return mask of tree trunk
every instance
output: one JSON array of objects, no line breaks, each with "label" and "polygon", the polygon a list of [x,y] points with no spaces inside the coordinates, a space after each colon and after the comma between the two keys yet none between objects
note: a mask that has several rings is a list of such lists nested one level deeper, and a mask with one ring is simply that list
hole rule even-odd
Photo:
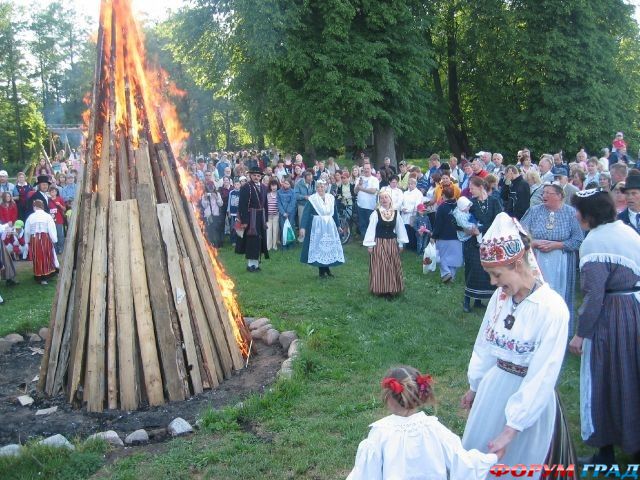
[{"label": "tree trunk", "polygon": [[230,118],[229,107],[227,103],[224,113],[225,123],[225,138],[226,148],[227,152],[232,150],[231,139],[231,131]]},{"label": "tree trunk", "polygon": [[395,133],[393,129],[390,125],[383,124],[376,120],[373,125],[374,135],[374,164],[379,167],[383,165],[385,156],[391,158],[391,165],[397,168],[397,163],[395,145]]},{"label": "tree trunk", "polygon": [[[454,152],[459,157],[462,152],[469,154],[469,143],[464,124],[463,114],[460,103],[459,81],[457,71],[457,43],[456,34],[455,5],[452,3],[447,12],[446,28],[447,32],[447,56],[448,78],[448,94],[450,114],[450,119],[449,123],[451,130],[452,139],[450,139],[450,146]],[[451,140],[454,140],[452,145]]]},{"label": "tree trunk", "polygon": [[23,138],[20,106],[17,88],[15,67],[13,53],[13,46],[11,46],[9,52],[9,62],[11,66],[12,103],[13,102],[16,126],[18,146],[20,154],[20,162],[26,161]]},{"label": "tree trunk", "polygon": [[313,166],[313,162],[317,159],[317,153],[315,148],[311,141],[312,135],[311,129],[309,127],[305,127],[303,130],[304,154],[306,160],[305,165],[309,167]]}]

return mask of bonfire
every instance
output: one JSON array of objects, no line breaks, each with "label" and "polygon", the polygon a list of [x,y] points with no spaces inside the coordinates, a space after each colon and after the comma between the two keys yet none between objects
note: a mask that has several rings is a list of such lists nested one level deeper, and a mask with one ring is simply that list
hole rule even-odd
[{"label": "bonfire", "polygon": [[234,294],[233,285],[203,234],[203,223],[196,205],[199,193],[179,159],[187,134],[182,128],[170,95],[183,95],[161,69],[150,68],[145,57],[143,35],[132,14],[130,0],[103,0],[101,4],[94,85],[87,120],[88,126],[84,169],[69,228],[50,323],[50,333],[41,367],[39,388],[49,396],[64,392],[69,402],[95,412],[110,409],[134,410],[142,406],[182,400],[216,386],[234,371],[242,368],[249,351],[249,336]]}]

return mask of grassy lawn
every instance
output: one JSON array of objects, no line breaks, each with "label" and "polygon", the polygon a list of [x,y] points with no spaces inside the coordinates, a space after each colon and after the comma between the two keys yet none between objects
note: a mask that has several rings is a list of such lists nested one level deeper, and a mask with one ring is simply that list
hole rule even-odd
[{"label": "grassy lawn", "polygon": [[52,299],[55,293],[57,276],[49,281],[49,285],[43,286],[36,283],[33,277],[31,262],[22,261],[15,263],[19,284],[11,287],[5,286],[4,280],[0,284],[0,294],[6,302],[0,308],[0,336],[15,332],[23,334],[29,332],[37,333],[40,328],[48,325]]},{"label": "grassy lawn", "polygon": [[[316,270],[299,263],[299,247],[291,251],[274,253],[259,274],[247,274],[243,257],[237,256],[227,247],[221,251],[223,262],[236,282],[240,303],[246,316],[268,316],[279,330],[295,330],[305,343],[292,380],[277,382],[266,394],[252,396],[241,404],[219,411],[203,412],[203,429],[190,438],[172,441],[165,454],[139,453],[102,468],[100,478],[128,479],[155,478],[330,479],[345,478],[352,466],[358,442],[366,436],[368,424],[385,415],[379,397],[379,380],[388,367],[397,364],[411,364],[435,376],[438,405],[433,413],[459,435],[464,429],[465,417],[457,403],[467,387],[466,369],[481,319],[480,310],[468,315],[462,312],[462,277],[452,286],[441,286],[438,274],[422,275],[419,257],[409,252],[402,254],[407,290],[400,299],[390,302],[372,297],[368,292],[368,253],[360,245],[352,243],[346,249],[347,264],[333,270],[337,278],[318,280]],[[580,454],[589,453],[579,438],[579,360],[567,356],[559,388],[568,411],[572,433]],[[53,286],[43,289],[24,278],[21,285],[6,295],[18,305],[28,305],[45,314],[37,325],[44,325]],[[44,478],[25,468],[25,462],[0,460],[0,478],[14,478],[18,471],[24,473],[18,478]],[[13,310],[13,324],[30,326],[27,311]],[[8,306],[0,310],[0,327],[5,331],[6,317]],[[47,478],[68,478],[50,473]]]}]

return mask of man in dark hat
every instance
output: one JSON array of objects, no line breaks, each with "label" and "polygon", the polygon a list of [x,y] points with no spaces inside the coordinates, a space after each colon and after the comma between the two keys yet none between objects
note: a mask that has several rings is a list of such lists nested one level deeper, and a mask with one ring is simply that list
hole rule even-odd
[{"label": "man in dark hat", "polygon": [[33,213],[33,202],[36,200],[42,200],[43,204],[43,210],[48,213],[50,213],[48,204],[49,202],[49,196],[48,191],[50,184],[49,175],[39,175],[37,178],[37,188],[35,192],[28,198],[27,205],[26,214],[27,216]]},{"label": "man in dark hat", "polygon": [[624,221],[622,222],[632,227],[636,232],[640,234],[640,174],[630,173],[625,182],[625,186],[620,189],[625,195],[627,202],[627,208],[618,215],[618,219]]},{"label": "man in dark hat", "polygon": [[265,258],[269,258],[268,253],[266,239],[267,197],[267,187],[261,183],[263,174],[258,168],[252,168],[247,173],[251,179],[240,188],[238,211],[238,218],[242,235],[236,243],[236,253],[245,255],[247,259],[247,271],[252,272],[260,271],[260,256],[264,253]]}]

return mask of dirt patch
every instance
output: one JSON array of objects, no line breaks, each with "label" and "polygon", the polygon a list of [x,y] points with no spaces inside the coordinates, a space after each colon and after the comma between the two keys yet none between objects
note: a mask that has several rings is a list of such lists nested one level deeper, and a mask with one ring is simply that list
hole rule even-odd
[{"label": "dirt patch", "polygon": [[[251,393],[261,392],[274,381],[283,361],[286,357],[279,344],[267,346],[259,342],[254,344],[256,351],[251,357],[248,368],[234,373],[218,387],[182,402],[173,402],[159,407],[147,408],[132,412],[114,410],[101,413],[92,413],[71,408],[62,395],[52,398],[47,398],[35,390],[37,382],[32,381],[39,373],[42,355],[34,352],[31,348],[44,349],[43,342],[33,343],[23,342],[12,346],[8,353],[0,355],[0,439],[0,446],[11,443],[22,443],[36,437],[44,437],[59,433],[70,439],[77,437],[84,438],[93,433],[106,430],[115,430],[123,438],[135,430],[144,428],[149,432],[152,442],[162,441],[166,435],[162,431],[175,417],[181,417],[193,424],[200,413],[207,408],[218,408],[238,402]],[[15,398],[26,393],[34,398],[34,404],[26,407],[21,407]],[[36,410],[58,406],[57,412],[44,416],[35,416]]]}]

